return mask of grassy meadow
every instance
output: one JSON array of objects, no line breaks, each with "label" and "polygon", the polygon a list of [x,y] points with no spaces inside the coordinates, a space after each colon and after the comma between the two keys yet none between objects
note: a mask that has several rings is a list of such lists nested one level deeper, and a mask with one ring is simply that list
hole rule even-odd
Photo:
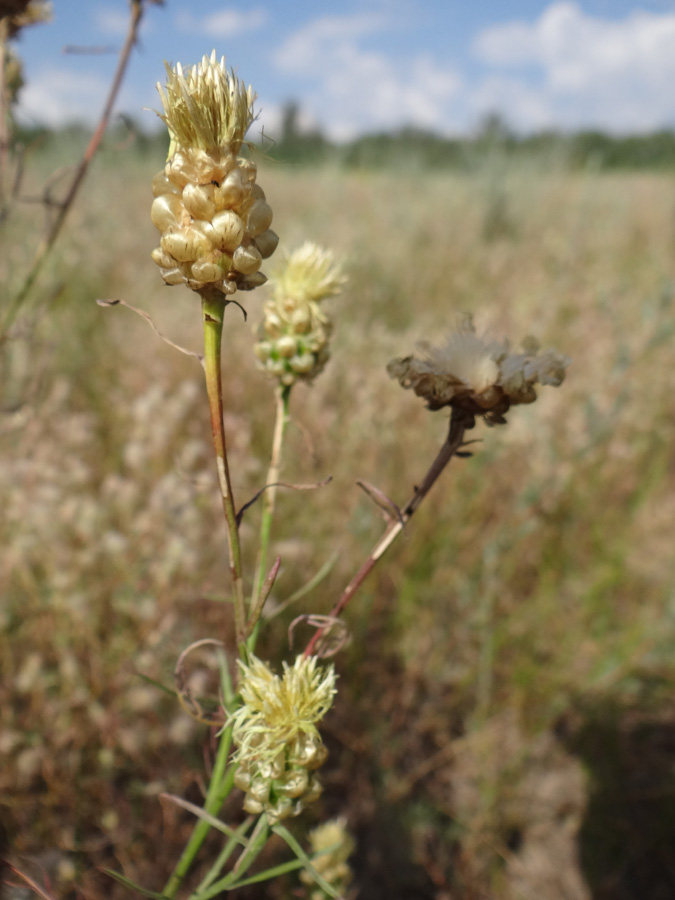
[{"label": "grassy meadow", "polygon": [[[387,376],[384,366],[423,339],[440,340],[461,311],[473,312],[479,328],[517,343],[529,333],[572,357],[566,381],[558,390],[543,388],[535,405],[512,409],[506,427],[476,426],[471,459],[455,459],[347,612],[351,643],[337,658],[340,693],[322,729],[331,753],[323,775],[326,790],[310,821],[343,813],[358,843],[352,862],[359,897],[375,900],[648,900],[675,895],[675,708],[675,552],[675,365],[675,181],[672,174],[575,172],[521,160],[511,166],[496,158],[467,174],[313,168],[261,161],[258,179],[274,209],[281,253],[309,238],[343,255],[350,282],[342,297],[327,301],[336,324],[331,361],[313,388],[296,387],[282,477],[291,482],[333,481],[316,492],[280,492],[273,547],[283,560],[271,603],[280,605],[334,556],[331,572],[318,587],[268,623],[258,654],[276,663],[289,658],[287,628],[299,612],[326,613],[383,529],[380,513],[355,484],[362,478],[403,505],[445,438],[446,412],[431,413]],[[96,298],[120,298],[148,312],[163,335],[196,352],[202,347],[199,300],[186,289],[165,287],[149,255],[157,240],[149,217],[150,179],[163,160],[108,146],[97,160],[29,304],[1,349],[0,566],[0,820],[10,861],[58,897],[119,898],[129,895],[98,869],[107,865],[159,891],[189,833],[193,819],[158,797],[165,791],[199,802],[212,750],[212,736],[148,678],[172,688],[175,659],[189,642],[206,636],[233,641],[226,547],[200,365],[161,342],[144,320],[122,307],[101,309]],[[251,352],[265,294],[265,287],[243,297],[249,320],[229,306],[224,337],[226,418],[236,499],[239,507],[264,484],[273,424],[273,393]],[[0,232],[2,303],[18,289],[41,232],[43,208],[18,207]],[[39,197],[44,179],[69,157],[39,154],[28,168],[23,193]],[[238,893],[245,899],[305,897],[290,877]],[[251,508],[241,529],[249,574],[253,568],[260,509]],[[218,678],[206,653],[192,675],[195,692],[214,691]],[[222,816],[237,821],[235,803]]]}]

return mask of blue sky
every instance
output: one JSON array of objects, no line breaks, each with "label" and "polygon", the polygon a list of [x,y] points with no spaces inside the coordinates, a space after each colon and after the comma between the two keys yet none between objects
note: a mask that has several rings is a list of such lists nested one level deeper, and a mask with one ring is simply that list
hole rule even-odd
[{"label": "blue sky", "polygon": [[[259,122],[254,128],[275,132],[285,102],[298,101],[303,123],[341,141],[363,133],[414,125],[450,135],[470,132],[487,112],[498,111],[522,133],[549,127],[567,129],[598,127],[625,134],[675,125],[675,0],[508,0],[324,0],[249,0],[248,5],[208,0],[168,0],[163,7],[149,6],[117,109],[153,126],[153,114],[141,110],[158,106],[155,84],[164,77],[163,59],[190,65],[215,48],[258,93]],[[129,11],[125,0],[54,0],[53,22],[25,30],[17,48],[24,61],[26,82],[19,111],[23,121],[55,123],[77,119],[91,122],[99,111],[115,64],[115,54],[89,55],[63,53],[65,45],[120,48]]]}]

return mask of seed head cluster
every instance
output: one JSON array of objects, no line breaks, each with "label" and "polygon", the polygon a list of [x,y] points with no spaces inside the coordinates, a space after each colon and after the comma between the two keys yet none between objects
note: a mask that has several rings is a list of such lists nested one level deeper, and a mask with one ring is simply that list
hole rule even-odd
[{"label": "seed head cluster", "polygon": [[171,140],[169,158],[164,169],[153,178],[152,221],[161,233],[160,246],[153,251],[152,258],[160,268],[165,282],[170,285],[183,284],[198,292],[210,287],[228,295],[238,290],[250,290],[264,283],[267,277],[260,271],[261,263],[277,249],[278,237],[270,228],[273,214],[262,189],[256,182],[257,170],[255,162],[239,155],[246,132],[254,119],[254,93],[226,68],[224,58],[218,61],[214,53],[186,71],[178,63],[173,70],[167,64],[167,81],[165,89],[158,85],[164,111],[160,116],[167,126]]},{"label": "seed head cluster", "polygon": [[551,348],[540,352],[538,342],[530,336],[522,342],[520,354],[511,352],[508,341],[490,341],[477,335],[471,316],[467,315],[461,319],[457,327],[441,346],[435,347],[425,342],[418,344],[420,355],[394,359],[387,366],[388,373],[407,389],[412,388],[417,395],[425,399],[430,410],[437,410],[449,406],[475,416],[480,414],[490,424],[502,423],[505,414],[512,405],[530,403],[536,400],[535,384],[558,386],[562,383],[569,359]]},{"label": "seed head cluster", "polygon": [[322,788],[313,772],[325,762],[327,752],[316,726],[332,705],[336,676],[332,666],[318,668],[316,657],[305,657],[300,655],[292,666],[285,663],[282,677],[275,675],[265,663],[253,656],[249,665],[240,662],[240,692],[243,705],[231,715],[233,739],[238,748],[234,758],[238,765],[234,783],[246,794],[244,808],[253,815],[265,812],[271,823],[299,814],[307,805],[319,798]]},{"label": "seed head cluster", "polygon": [[[342,897],[346,896],[353,877],[353,874],[347,862],[350,855],[354,852],[356,845],[354,839],[346,827],[346,821],[342,818],[336,818],[323,823],[309,833],[309,837],[312,853],[317,855],[312,862],[314,867],[323,878]],[[299,878],[304,884],[314,887],[309,896],[310,900],[326,900],[328,895],[317,883],[309,871],[302,871]]]},{"label": "seed head cluster", "polygon": [[287,258],[284,265],[273,279],[273,297],[265,304],[263,321],[260,328],[260,339],[253,349],[263,368],[278,379],[282,385],[290,386],[298,380],[310,382],[322,371],[329,358],[329,345],[332,323],[320,305],[321,301],[339,293],[346,280],[331,251],[322,248],[311,242],[306,242]]}]

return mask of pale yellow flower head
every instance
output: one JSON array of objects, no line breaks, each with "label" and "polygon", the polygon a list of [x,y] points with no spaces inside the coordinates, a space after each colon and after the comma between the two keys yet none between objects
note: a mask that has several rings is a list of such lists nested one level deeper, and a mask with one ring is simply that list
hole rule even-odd
[{"label": "pale yellow flower head", "polygon": [[200,149],[206,151],[226,147],[234,154],[238,153],[246,133],[255,118],[253,107],[256,96],[251,87],[245,87],[235,74],[227,70],[224,56],[218,61],[214,49],[210,57],[204,56],[201,63],[184,70],[179,62],[173,69],[166,62],[167,78],[166,87],[157,85],[164,111],[160,116],[167,126],[171,139],[169,158],[179,149]]},{"label": "pale yellow flower head", "polygon": [[272,280],[273,296],[264,306],[264,317],[260,330],[260,339],[253,349],[263,368],[287,387],[299,380],[310,382],[322,371],[329,358],[329,341],[332,330],[332,323],[321,305],[322,301],[339,293],[346,279],[332,252],[311,242],[306,242],[287,258]]},{"label": "pale yellow flower head", "polygon": [[265,663],[253,656],[249,665],[240,662],[240,677],[239,690],[243,705],[230,716],[233,740],[238,749],[233,759],[238,765],[234,783],[246,794],[243,808],[252,813],[265,812],[271,822],[299,814],[305,806],[318,798],[322,789],[316,777],[310,774],[322,765],[328,755],[316,725],[331,707],[335,691],[336,674],[332,665],[319,668],[317,658],[299,655],[292,667],[285,663],[282,677],[275,675]]},{"label": "pale yellow flower head", "polygon": [[484,416],[489,423],[501,422],[511,405],[533,402],[536,398],[535,384],[558,386],[562,383],[570,359],[551,349],[540,352],[537,341],[529,336],[523,341],[520,353],[511,353],[508,341],[491,341],[476,334],[472,318],[467,315],[459,321],[458,325],[441,346],[433,346],[425,342],[418,346],[420,356],[409,356],[392,360],[387,367],[390,376],[397,379],[404,388],[412,388],[417,395],[425,399],[429,408],[435,410],[448,406],[463,410],[468,414]]},{"label": "pale yellow flower head", "polygon": [[167,65],[168,80],[165,90],[158,85],[164,110],[160,116],[167,125],[172,140],[166,167],[153,178],[152,221],[160,233],[159,246],[151,253],[167,285],[185,285],[198,293],[214,295],[253,290],[268,280],[261,269],[263,261],[273,255],[279,238],[271,228],[273,212],[257,179],[257,166],[252,158],[238,156],[246,132],[254,117],[253,109],[254,93],[226,69],[224,58],[217,62],[215,51],[199,64],[184,70],[179,63],[173,70]]},{"label": "pale yellow flower head", "polygon": [[[353,876],[347,861],[356,848],[355,840],[347,829],[345,819],[341,817],[326,822],[311,831],[309,837],[312,853],[318,855],[312,859],[313,866],[325,880],[342,896],[346,895]],[[310,872],[304,870],[299,877],[305,885],[314,887],[310,895],[310,900],[325,900],[329,895],[318,885]]]},{"label": "pale yellow flower head", "polygon": [[320,301],[328,297],[337,295],[345,283],[346,278],[340,265],[336,263],[334,255],[330,250],[323,248],[312,242],[306,241],[287,258],[284,265],[273,277],[272,283],[274,299],[278,302],[282,302],[287,298],[292,298],[298,304]]},{"label": "pale yellow flower head", "polygon": [[332,665],[319,668],[317,658],[299,655],[292,666],[283,663],[283,676],[275,675],[264,662],[254,657],[249,665],[239,662],[241,675],[239,689],[244,704],[232,715],[233,739],[238,746],[237,759],[273,757],[281,747],[290,743],[300,734],[318,736],[317,722],[321,720],[331,706],[336,690],[335,685],[336,675]]}]

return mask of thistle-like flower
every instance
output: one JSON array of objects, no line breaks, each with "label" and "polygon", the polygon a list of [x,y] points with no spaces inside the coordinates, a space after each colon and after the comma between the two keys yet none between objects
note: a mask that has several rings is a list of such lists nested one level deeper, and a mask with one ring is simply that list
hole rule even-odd
[{"label": "thistle-like flower", "polygon": [[417,395],[425,399],[429,409],[436,410],[449,406],[474,416],[481,415],[490,424],[503,423],[505,414],[512,405],[530,403],[536,400],[535,384],[558,386],[562,383],[570,359],[549,348],[539,353],[539,343],[529,336],[522,343],[520,353],[511,353],[508,341],[489,341],[477,335],[471,315],[467,315],[461,319],[455,331],[450,334],[443,345],[435,347],[425,342],[418,345],[420,356],[410,356],[392,360],[386,368],[390,376],[397,379],[404,388],[412,388]]},{"label": "thistle-like flower", "polygon": [[320,795],[322,788],[317,778],[309,773],[319,768],[326,759],[327,751],[316,726],[332,705],[336,676],[332,665],[322,668],[317,667],[317,658],[299,655],[292,667],[284,663],[283,677],[276,676],[265,663],[253,657],[249,665],[240,662],[240,690],[242,705],[230,717],[233,739],[238,748],[234,758],[238,765],[234,783],[246,794],[244,809],[255,814],[265,812],[271,824],[288,817],[297,815]]},{"label": "thistle-like flower", "polygon": [[[345,819],[340,817],[322,824],[310,832],[309,837],[312,853],[319,854],[313,861],[313,866],[318,872],[336,891],[341,896],[345,896],[353,877],[352,872],[346,861],[354,851],[356,844],[354,839],[347,829]],[[300,878],[302,882],[314,888],[309,896],[311,900],[326,900],[328,894],[318,885],[309,871],[301,871]]]},{"label": "thistle-like flower", "polygon": [[339,293],[346,280],[331,251],[322,248],[311,242],[306,242],[287,258],[284,266],[273,278],[273,298],[265,304],[263,321],[260,328],[260,339],[253,349],[263,368],[278,379],[282,385],[290,386],[299,379],[309,383],[321,372],[329,358],[329,340],[333,324],[320,306],[321,301]]},{"label": "thistle-like flower", "polygon": [[160,246],[151,254],[167,284],[184,284],[199,292],[209,286],[227,295],[257,287],[267,280],[260,270],[261,262],[273,254],[279,239],[270,228],[273,213],[256,181],[257,168],[253,161],[238,156],[247,130],[254,120],[254,92],[226,69],[224,57],[218,63],[214,50],[210,58],[204,56],[201,63],[184,71],[179,63],[173,70],[167,65],[167,88],[158,85],[164,113],[159,115],[168,127],[171,141],[167,165],[153,180],[152,221],[161,233]]}]

